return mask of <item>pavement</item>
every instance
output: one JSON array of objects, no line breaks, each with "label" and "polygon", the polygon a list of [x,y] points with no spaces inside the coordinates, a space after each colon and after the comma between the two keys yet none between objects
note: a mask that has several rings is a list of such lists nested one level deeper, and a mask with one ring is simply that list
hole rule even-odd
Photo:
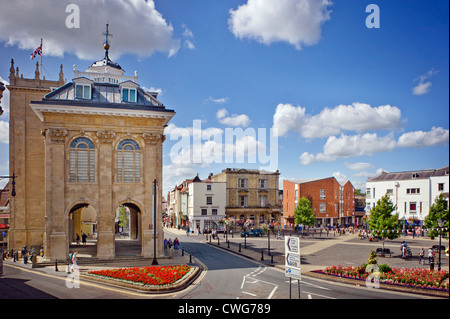
[{"label": "pavement", "polygon": [[[301,273],[306,275],[313,270],[324,269],[330,265],[357,266],[367,262],[371,250],[382,247],[382,242],[370,242],[366,239],[360,240],[356,234],[339,235],[331,232],[328,235],[324,233],[306,237],[300,236]],[[242,238],[237,234],[232,236],[228,234],[228,243],[224,234],[219,234],[217,239],[212,239],[210,235],[203,235],[191,234],[192,238],[218,248],[237,254],[268,266],[284,269],[285,265],[284,249],[285,243],[283,237],[278,239],[274,235],[260,237]],[[139,254],[139,242],[122,239],[117,239],[116,252],[117,257],[113,260],[104,261],[95,259],[95,245],[90,242],[85,246],[71,246],[71,250],[78,250],[80,272],[86,272],[92,270],[128,267],[150,266],[153,259],[134,256]],[[385,248],[390,248],[393,253],[392,257],[378,257],[378,264],[387,264],[391,267],[408,268],[430,268],[427,259],[425,265],[419,264],[418,250],[423,247],[426,253],[428,247],[439,244],[439,239],[421,238],[413,238],[408,236],[392,240],[387,240],[383,243]],[[177,237],[180,241],[180,249],[171,251],[167,249],[164,256],[157,259],[159,265],[175,265],[192,263],[201,266],[195,259],[195,255],[191,260],[187,251],[183,256],[183,238],[187,235],[185,231],[174,228],[165,228],[165,238],[173,240]],[[66,265],[62,263],[56,264],[47,262],[39,256],[37,265],[45,272],[66,276]],[[404,240],[412,250],[413,256],[407,260],[401,259],[400,246]],[[33,268],[31,263],[23,264],[22,258],[15,262],[11,259],[6,259],[4,263],[13,264],[20,267]],[[449,271],[449,258],[442,250],[441,259],[441,269]],[[441,244],[448,248],[448,240],[443,240]],[[438,255],[435,257],[435,270],[438,266]],[[270,256],[268,251],[270,241]]]}]

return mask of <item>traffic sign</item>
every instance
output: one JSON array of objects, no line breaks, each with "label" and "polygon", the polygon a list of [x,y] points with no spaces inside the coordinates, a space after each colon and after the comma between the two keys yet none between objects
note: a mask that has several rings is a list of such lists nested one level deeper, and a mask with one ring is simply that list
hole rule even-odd
[{"label": "traffic sign", "polygon": [[301,271],[300,252],[299,237],[294,237],[286,236],[285,239],[285,275],[288,277],[300,280],[301,278]]}]

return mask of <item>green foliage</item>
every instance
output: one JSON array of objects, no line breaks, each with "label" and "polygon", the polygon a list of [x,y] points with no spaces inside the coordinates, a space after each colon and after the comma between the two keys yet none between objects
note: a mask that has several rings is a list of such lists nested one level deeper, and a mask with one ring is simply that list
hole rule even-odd
[{"label": "green foliage", "polygon": [[372,249],[368,260],[368,264],[378,264],[377,258],[375,253]]},{"label": "green foliage", "polygon": [[391,272],[391,267],[389,265],[385,264],[381,264],[380,266],[379,264],[379,271],[383,273],[387,273]]},{"label": "green foliage", "polygon": [[295,220],[295,224],[299,225],[300,224],[304,225],[311,226],[315,225],[316,221],[315,214],[314,216],[313,211],[311,207],[311,203],[307,198],[303,197],[302,196],[299,200],[297,207],[295,209],[294,214]]},{"label": "green foliage", "polygon": [[392,214],[393,211],[395,211],[396,207],[392,202],[389,195],[386,195],[376,202],[378,203],[371,209],[370,216],[368,222],[369,227],[375,236],[378,236],[383,238],[394,239],[400,237],[401,233],[399,231],[401,228],[401,223],[398,219],[398,214]]},{"label": "green foliage", "polygon": [[442,232],[442,236],[448,237],[449,217],[449,211],[448,206],[443,194],[442,193],[436,197],[435,201],[429,210],[429,213],[425,219],[425,227],[432,230],[428,233],[430,237],[435,237],[439,236],[439,230],[436,229],[439,228],[438,220],[442,220],[444,223],[443,228],[448,230]]},{"label": "green foliage", "polygon": [[126,209],[123,205],[119,207],[119,226],[123,227],[123,229],[128,228],[129,224],[128,213],[126,210]]}]

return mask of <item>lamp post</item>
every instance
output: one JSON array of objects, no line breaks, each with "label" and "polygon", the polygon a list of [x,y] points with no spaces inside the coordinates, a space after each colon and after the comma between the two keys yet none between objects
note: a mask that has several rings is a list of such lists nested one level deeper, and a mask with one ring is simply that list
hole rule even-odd
[{"label": "lamp post", "polygon": [[153,184],[153,202],[154,206],[153,208],[154,212],[153,221],[153,229],[154,251],[154,255],[152,263],[152,265],[158,265],[158,262],[156,256],[156,230],[157,224],[156,217],[157,211],[156,213],[157,201],[157,183],[156,179],[154,179]]},{"label": "lamp post", "polygon": [[11,176],[0,176],[0,178],[8,178],[12,179],[11,188],[11,196],[15,197],[16,195],[15,186],[16,182],[15,184],[15,178],[17,177],[13,171],[13,175]]},{"label": "lamp post", "polygon": [[441,240],[442,228],[444,223],[443,220],[439,219],[438,221],[439,229],[439,254],[438,271],[442,270],[441,269]]}]

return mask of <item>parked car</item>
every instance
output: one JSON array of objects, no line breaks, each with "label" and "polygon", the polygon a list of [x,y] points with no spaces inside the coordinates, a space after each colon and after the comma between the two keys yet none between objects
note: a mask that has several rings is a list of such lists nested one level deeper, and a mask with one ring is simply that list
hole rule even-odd
[{"label": "parked car", "polygon": [[249,231],[241,232],[241,237],[261,237],[263,235],[263,231],[260,229],[252,229]]}]

